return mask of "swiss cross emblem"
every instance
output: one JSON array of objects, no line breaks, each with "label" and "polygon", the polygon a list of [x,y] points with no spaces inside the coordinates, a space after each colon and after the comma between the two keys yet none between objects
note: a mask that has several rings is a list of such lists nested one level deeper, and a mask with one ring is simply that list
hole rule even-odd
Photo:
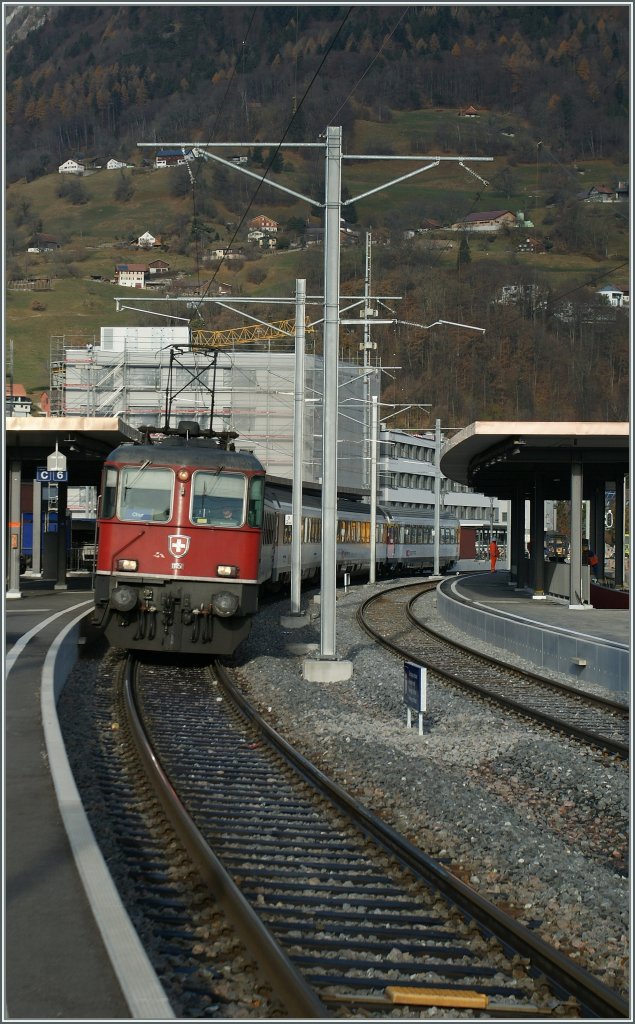
[{"label": "swiss cross emblem", "polygon": [[181,558],[186,554],[189,548],[190,540],[191,538],[179,535],[169,535],[168,539],[169,543],[169,551],[172,556],[176,558]]}]

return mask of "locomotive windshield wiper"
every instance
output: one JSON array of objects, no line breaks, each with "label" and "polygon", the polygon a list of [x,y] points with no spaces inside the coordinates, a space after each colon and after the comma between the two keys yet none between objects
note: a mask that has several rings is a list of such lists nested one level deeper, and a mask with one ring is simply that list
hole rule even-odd
[{"label": "locomotive windshield wiper", "polygon": [[125,486],[124,490],[127,492],[132,488],[145,468],[151,464],[151,460],[147,459],[142,463],[137,472],[135,476],[131,482]]}]

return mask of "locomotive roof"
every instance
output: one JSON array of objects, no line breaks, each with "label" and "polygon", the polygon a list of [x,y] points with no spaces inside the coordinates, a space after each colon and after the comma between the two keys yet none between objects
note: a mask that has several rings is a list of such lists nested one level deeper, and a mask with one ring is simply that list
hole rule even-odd
[{"label": "locomotive roof", "polygon": [[121,462],[131,465],[140,465],[145,462],[158,466],[192,466],[198,468],[216,468],[221,467],[233,470],[252,471],[262,471],[263,467],[259,461],[252,453],[243,451],[229,451],[221,447],[211,439],[197,438],[167,437],[159,442],[151,444],[123,444],[111,452],[106,461],[111,462]]}]

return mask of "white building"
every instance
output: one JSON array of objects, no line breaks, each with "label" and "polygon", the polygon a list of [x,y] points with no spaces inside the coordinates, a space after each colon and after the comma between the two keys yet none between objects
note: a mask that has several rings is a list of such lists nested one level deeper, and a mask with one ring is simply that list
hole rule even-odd
[{"label": "white building", "polygon": [[7,384],[5,387],[5,416],[9,417],[14,416],[30,416],[32,411],[32,401],[22,384]]},{"label": "white building", "polygon": [[610,305],[619,308],[629,304],[629,293],[610,284],[606,284],[595,293]]},{"label": "white building", "polygon": [[[451,515],[458,519],[463,530],[475,535],[477,550],[483,564],[490,531],[494,532],[500,547],[504,548],[509,514],[508,502],[486,496],[448,479],[437,470],[435,431],[414,433],[396,429],[380,429],[378,503],[389,510],[426,512],[431,515],[435,512],[435,484],[438,472],[440,477],[440,515]],[[456,566],[460,569],[479,568],[479,563],[470,559],[461,561]]]},{"label": "white building", "polygon": [[118,285],[122,287],[135,288],[145,288],[145,277],[149,270],[148,266],[144,264],[118,264],[115,268],[115,280]]},{"label": "white building", "polygon": [[63,174],[70,174],[83,175],[86,169],[84,165],[73,159],[68,159],[58,167],[58,173]]}]

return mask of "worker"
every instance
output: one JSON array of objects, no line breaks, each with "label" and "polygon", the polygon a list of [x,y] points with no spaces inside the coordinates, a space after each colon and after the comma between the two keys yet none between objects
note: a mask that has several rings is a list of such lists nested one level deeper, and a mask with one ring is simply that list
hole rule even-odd
[{"label": "worker", "polygon": [[496,562],[499,557],[500,553],[496,541],[492,538],[489,545],[490,563],[490,571],[495,573],[496,569]]}]

